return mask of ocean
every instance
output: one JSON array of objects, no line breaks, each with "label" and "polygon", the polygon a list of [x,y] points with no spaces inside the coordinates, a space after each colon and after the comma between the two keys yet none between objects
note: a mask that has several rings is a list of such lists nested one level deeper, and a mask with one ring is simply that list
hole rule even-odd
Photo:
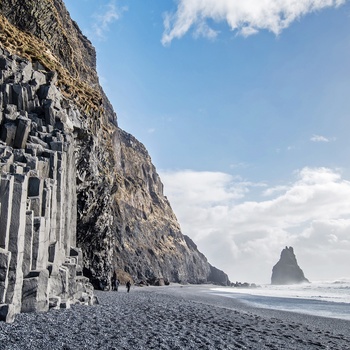
[{"label": "ocean", "polygon": [[242,302],[257,307],[289,311],[326,317],[350,320],[350,279],[342,279],[335,281],[327,281],[315,282],[308,284],[303,284],[283,286],[266,285],[262,285],[256,288],[237,288],[233,287],[219,288],[212,288],[211,292],[218,295],[239,299]]}]

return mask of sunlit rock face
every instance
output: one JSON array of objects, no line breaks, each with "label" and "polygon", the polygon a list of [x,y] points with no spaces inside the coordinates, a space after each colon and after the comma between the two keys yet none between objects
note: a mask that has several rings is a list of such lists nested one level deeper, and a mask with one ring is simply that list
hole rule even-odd
[{"label": "sunlit rock face", "polygon": [[[0,302],[5,304],[4,313],[18,312],[25,305],[26,310],[47,309],[49,304],[57,306],[60,295],[58,278],[63,278],[66,284],[65,293],[73,298],[76,291],[87,294],[89,285],[82,275],[86,276],[95,287],[108,287],[114,270],[137,281],[153,281],[160,278],[170,282],[203,283],[210,281],[211,266],[190,239],[183,236],[176,218],[167,199],[163,194],[163,186],[149,155],[144,146],[131,135],[118,128],[116,115],[98,82],[94,48],[70,17],[61,0],[24,1],[20,0],[2,0],[0,4],[0,69],[0,126],[1,188],[1,224],[4,228],[0,240]],[[32,287],[36,292],[32,297],[33,303],[22,301]],[[11,301],[6,295],[13,295]]]},{"label": "sunlit rock face", "polygon": [[273,268],[271,280],[271,284],[276,285],[284,285],[304,283],[309,283],[308,279],[304,275],[303,271],[298,265],[297,260],[292,247],[287,247],[282,250],[281,254],[280,259],[277,263]]}]

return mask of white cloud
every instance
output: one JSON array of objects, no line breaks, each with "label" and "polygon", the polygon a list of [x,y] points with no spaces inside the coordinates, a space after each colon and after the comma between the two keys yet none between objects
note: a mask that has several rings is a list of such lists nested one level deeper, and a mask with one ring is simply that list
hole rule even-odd
[{"label": "white cloud", "polygon": [[276,194],[277,193],[285,192],[290,187],[286,186],[275,186],[277,187],[272,187],[267,189],[263,192],[263,196],[271,196]]},{"label": "white cloud", "polygon": [[213,38],[219,33],[211,28],[208,23],[208,19],[217,22],[226,22],[232,31],[236,30],[238,34],[245,36],[256,34],[260,30],[268,30],[277,35],[294,21],[308,13],[317,11],[327,7],[336,7],[344,4],[346,0],[247,0],[243,1],[239,0],[176,0],[177,4],[177,11],[172,13],[167,12],[164,16],[164,31],[162,39],[163,45],[170,44],[173,39],[183,37],[192,27],[196,36],[200,32],[202,36]]},{"label": "white cloud", "polygon": [[209,27],[206,23],[203,22],[199,24],[195,30],[194,35],[195,38],[204,37],[210,39],[214,39],[217,37],[218,33],[218,31],[216,31]]},{"label": "white cloud", "polygon": [[162,172],[162,180],[166,183],[171,183],[168,189],[169,191],[192,203],[208,203],[217,205],[218,204],[237,199],[242,198],[247,190],[247,186],[244,182],[240,182],[238,186],[235,182],[236,178],[228,174],[217,172],[197,172],[190,170],[182,170],[184,171],[170,172],[171,171]]},{"label": "white cloud", "polygon": [[[286,244],[294,247],[299,263],[307,277],[312,280],[329,279],[346,276],[350,277],[348,268],[350,245],[350,182],[343,179],[339,172],[325,168],[304,168],[296,173],[295,181],[291,184],[273,187],[263,190],[261,200],[247,201],[245,197],[256,184],[250,183],[223,173],[184,171],[161,173],[166,193],[182,227],[183,232],[193,238],[199,248],[208,258],[211,263],[225,270],[232,280],[247,280],[251,282],[269,282],[273,265],[277,262],[281,251]],[[266,201],[264,194],[273,197]]]},{"label": "white cloud", "polygon": [[103,7],[100,13],[94,15],[95,21],[93,25],[93,30],[95,35],[100,39],[105,39],[105,35],[109,30],[110,25],[114,22],[120,19],[123,12],[127,11],[127,7],[124,6],[119,8],[116,4],[116,0],[111,0],[108,4]]},{"label": "white cloud", "polygon": [[320,135],[316,135],[314,134],[310,139],[310,141],[315,142],[324,142],[328,143],[329,142],[337,140],[334,138],[328,138],[324,136]]}]

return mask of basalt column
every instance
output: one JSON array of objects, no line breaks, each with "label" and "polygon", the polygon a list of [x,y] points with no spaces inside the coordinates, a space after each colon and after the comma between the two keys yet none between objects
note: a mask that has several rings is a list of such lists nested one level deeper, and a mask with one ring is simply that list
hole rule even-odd
[{"label": "basalt column", "polygon": [[[73,130],[75,126],[68,116],[72,107],[65,101],[55,83],[55,73],[45,71],[39,65],[36,70],[31,63],[0,49],[0,108],[0,260],[0,319],[11,322],[17,312],[47,311],[51,307],[67,307],[72,302],[92,303],[93,291],[87,279],[82,276],[82,254],[76,247],[76,173]],[[79,125],[79,114],[75,112],[76,121]]]}]

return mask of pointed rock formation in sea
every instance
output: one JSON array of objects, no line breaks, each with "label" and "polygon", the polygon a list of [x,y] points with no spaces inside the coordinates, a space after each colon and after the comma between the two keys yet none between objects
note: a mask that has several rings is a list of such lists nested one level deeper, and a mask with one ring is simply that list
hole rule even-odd
[{"label": "pointed rock formation in sea", "polygon": [[0,320],[13,321],[13,315],[21,311],[45,311],[51,307],[66,307],[71,302],[91,303],[93,299],[92,288],[108,288],[114,271],[119,271],[135,281],[149,281],[160,280],[184,283],[203,283],[211,281],[222,284],[229,284],[227,275],[212,267],[190,239],[182,234],[179,224],[163,191],[163,185],[146,149],[138,140],[118,127],[117,117],[100,85],[96,71],[96,54],[91,42],[84,36],[67,11],[62,0],[0,0],[0,305]]},{"label": "pointed rock formation in sea", "polygon": [[276,285],[284,285],[304,283],[309,283],[309,279],[305,278],[304,274],[302,270],[298,265],[297,260],[292,247],[287,247],[282,250],[281,254],[280,259],[277,263],[273,268],[271,280],[271,284]]}]

